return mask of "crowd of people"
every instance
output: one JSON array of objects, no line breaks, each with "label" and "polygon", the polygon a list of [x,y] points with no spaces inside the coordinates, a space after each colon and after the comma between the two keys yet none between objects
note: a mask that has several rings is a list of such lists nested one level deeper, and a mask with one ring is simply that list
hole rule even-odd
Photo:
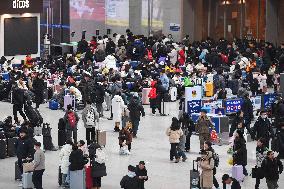
[{"label": "crowd of people", "polygon": [[[102,147],[98,144],[97,137],[98,122],[105,116],[104,111],[111,111],[111,115],[108,119],[113,121],[114,131],[119,132],[118,143],[121,155],[130,155],[132,141],[139,136],[140,119],[146,115],[143,106],[143,88],[150,88],[149,95],[151,112],[154,117],[157,109],[160,115],[164,116],[163,103],[171,100],[169,92],[173,86],[177,88],[177,98],[180,102],[178,117],[173,117],[172,122],[166,133],[171,144],[170,153],[170,160],[176,163],[187,160],[187,154],[191,149],[190,140],[194,132],[199,134],[201,157],[197,159],[201,171],[200,178],[200,187],[204,189],[214,188],[221,188],[215,176],[218,168],[219,162],[218,154],[213,150],[210,133],[213,123],[207,115],[207,111],[201,110],[199,119],[194,123],[185,108],[185,88],[193,86],[195,79],[200,78],[206,83],[209,78],[209,74],[213,74],[213,99],[226,99],[229,94],[235,95],[244,99],[241,109],[235,116],[232,122],[229,135],[233,139],[231,151],[233,164],[242,166],[243,174],[248,177],[247,164],[247,150],[244,136],[246,129],[253,140],[257,140],[256,155],[256,180],[255,189],[259,188],[260,179],[266,177],[268,189],[276,189],[279,176],[283,170],[283,166],[279,158],[284,158],[284,107],[284,101],[279,95],[271,108],[261,110],[255,122],[250,96],[266,94],[271,87],[276,95],[279,91],[280,75],[284,70],[284,43],[279,48],[268,42],[243,39],[236,39],[232,42],[222,39],[216,41],[209,38],[205,40],[191,42],[188,35],[181,42],[177,42],[170,36],[151,36],[135,35],[128,29],[126,35],[114,34],[110,36],[94,36],[89,43],[84,37],[79,43],[76,52],[57,57],[51,56],[46,60],[33,59],[28,55],[23,65],[16,65],[14,60],[8,60],[1,58],[0,95],[2,101],[11,101],[13,105],[13,122],[12,117],[7,118],[1,125],[6,138],[18,137],[15,148],[19,167],[23,175],[23,160],[33,160],[34,164],[33,179],[34,186],[38,189],[42,188],[42,177],[45,167],[44,153],[41,149],[42,144],[34,140],[34,128],[40,126],[43,122],[38,109],[44,101],[53,101],[66,112],[64,117],[59,121],[65,132],[65,138],[60,153],[61,185],[65,187],[71,187],[72,172],[82,170],[89,162],[92,169],[93,188],[101,188],[101,178],[107,175]],[[121,188],[128,189],[144,189],[144,182],[148,180],[145,162],[141,161],[137,167],[130,165],[128,169],[128,173],[120,182]],[[239,181],[225,174],[222,179],[223,185],[230,184],[232,189],[241,189]],[[86,129],[86,142],[77,139],[78,124],[81,117]],[[67,94],[74,97],[74,103],[67,106],[65,100]],[[32,102],[35,102],[35,109],[30,109]],[[274,151],[279,153],[278,157],[274,156]],[[23,121],[18,118],[18,111]],[[82,115],[77,112],[82,109]],[[99,149],[100,155],[95,152]]]}]

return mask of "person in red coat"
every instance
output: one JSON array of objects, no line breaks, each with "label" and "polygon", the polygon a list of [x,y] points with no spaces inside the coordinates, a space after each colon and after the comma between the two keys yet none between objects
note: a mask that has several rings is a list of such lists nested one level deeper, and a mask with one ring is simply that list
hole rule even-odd
[{"label": "person in red coat", "polygon": [[178,57],[178,61],[182,67],[185,63],[185,53],[184,48],[183,48],[179,50],[178,54],[179,56]]}]

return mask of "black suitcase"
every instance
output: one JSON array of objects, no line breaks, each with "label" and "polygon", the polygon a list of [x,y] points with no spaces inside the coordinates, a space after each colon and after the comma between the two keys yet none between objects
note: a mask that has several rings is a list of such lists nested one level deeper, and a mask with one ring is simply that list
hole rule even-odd
[{"label": "black suitcase", "polygon": [[58,130],[58,146],[60,147],[64,145],[66,141],[66,131],[64,130]]},{"label": "black suitcase", "polygon": [[45,150],[49,150],[49,151],[53,149],[52,138],[51,136],[43,136],[43,142],[44,148]]},{"label": "black suitcase", "polygon": [[15,144],[17,140],[17,138],[15,137],[13,138],[11,138],[7,139],[7,155],[10,157],[14,157],[16,154]]},{"label": "black suitcase", "polygon": [[24,111],[26,115],[29,120],[34,126],[38,126],[43,123],[43,119],[41,115],[38,110],[32,107],[31,105],[25,104],[24,107]]},{"label": "black suitcase", "polygon": [[7,144],[6,146],[6,140],[4,139],[0,139],[0,159],[5,159],[6,157],[6,148]]},{"label": "black suitcase", "polygon": [[16,161],[15,164],[15,180],[21,180],[22,179],[21,174],[22,176],[20,169],[18,165],[18,161]]},{"label": "black suitcase", "polygon": [[[198,168],[197,163],[194,159],[193,161],[193,168],[194,169],[190,170],[190,189],[200,189],[200,178]],[[196,170],[195,167],[195,162],[196,164]]]},{"label": "black suitcase", "polygon": [[62,184],[62,177],[61,166],[59,166],[58,173],[58,183],[60,187]]}]

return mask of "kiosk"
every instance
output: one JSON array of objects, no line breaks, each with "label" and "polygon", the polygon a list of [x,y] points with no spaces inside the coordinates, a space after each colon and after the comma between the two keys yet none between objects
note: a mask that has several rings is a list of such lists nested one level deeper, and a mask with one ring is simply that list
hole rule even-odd
[{"label": "kiosk", "polygon": [[24,59],[27,54],[31,54],[33,58],[40,56],[40,14],[43,8],[43,0],[4,0],[0,2],[0,57],[4,56],[8,59],[14,57],[19,60]]}]

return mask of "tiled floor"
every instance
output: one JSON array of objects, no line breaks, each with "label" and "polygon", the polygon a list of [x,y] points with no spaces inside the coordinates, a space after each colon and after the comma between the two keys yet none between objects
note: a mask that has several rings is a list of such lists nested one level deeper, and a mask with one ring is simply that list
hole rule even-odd
[{"label": "tiled floor", "polygon": [[[102,189],[116,189],[120,188],[119,181],[127,172],[127,166],[130,164],[135,165],[141,160],[146,161],[149,176],[149,180],[145,186],[148,189],[185,189],[189,188],[190,169],[192,169],[192,160],[198,156],[199,141],[196,136],[192,136],[192,149],[191,153],[187,154],[188,158],[188,162],[175,164],[169,161],[169,146],[168,138],[165,134],[166,128],[170,126],[171,121],[171,117],[177,115],[177,103],[169,103],[167,106],[167,112],[171,115],[164,117],[150,115],[149,107],[145,105],[146,117],[142,118],[137,139],[135,139],[132,145],[132,154],[129,156],[120,156],[118,153],[119,149],[118,142],[118,134],[113,132],[113,122],[105,119],[101,120],[100,127],[107,131],[107,150],[108,160],[106,164],[108,176],[102,179]],[[59,188],[57,182],[59,151],[55,152],[46,152],[46,170],[43,178],[44,188],[49,189],[54,189]],[[16,189],[19,183],[14,180],[14,163],[17,158],[9,158],[0,161],[0,189]],[[49,122],[52,127],[53,141],[57,146],[57,128],[58,120],[64,115],[63,111],[52,111],[47,108],[47,104],[39,107],[45,122]],[[220,181],[222,174],[229,173],[231,168],[226,162],[229,157],[226,153],[228,146],[213,146],[220,156],[220,165],[217,171],[217,179]],[[254,166],[255,158],[255,142],[251,142],[247,144],[248,150],[248,160],[249,164],[247,167],[249,171]],[[0,102],[0,119],[12,114],[12,105]],[[248,176],[242,184],[242,189],[254,189],[255,180]],[[80,121],[78,139],[85,139],[85,129]],[[284,189],[284,175],[280,176],[280,189]],[[261,180],[261,189],[266,189],[265,180]],[[105,115],[109,115],[108,111]]]}]

